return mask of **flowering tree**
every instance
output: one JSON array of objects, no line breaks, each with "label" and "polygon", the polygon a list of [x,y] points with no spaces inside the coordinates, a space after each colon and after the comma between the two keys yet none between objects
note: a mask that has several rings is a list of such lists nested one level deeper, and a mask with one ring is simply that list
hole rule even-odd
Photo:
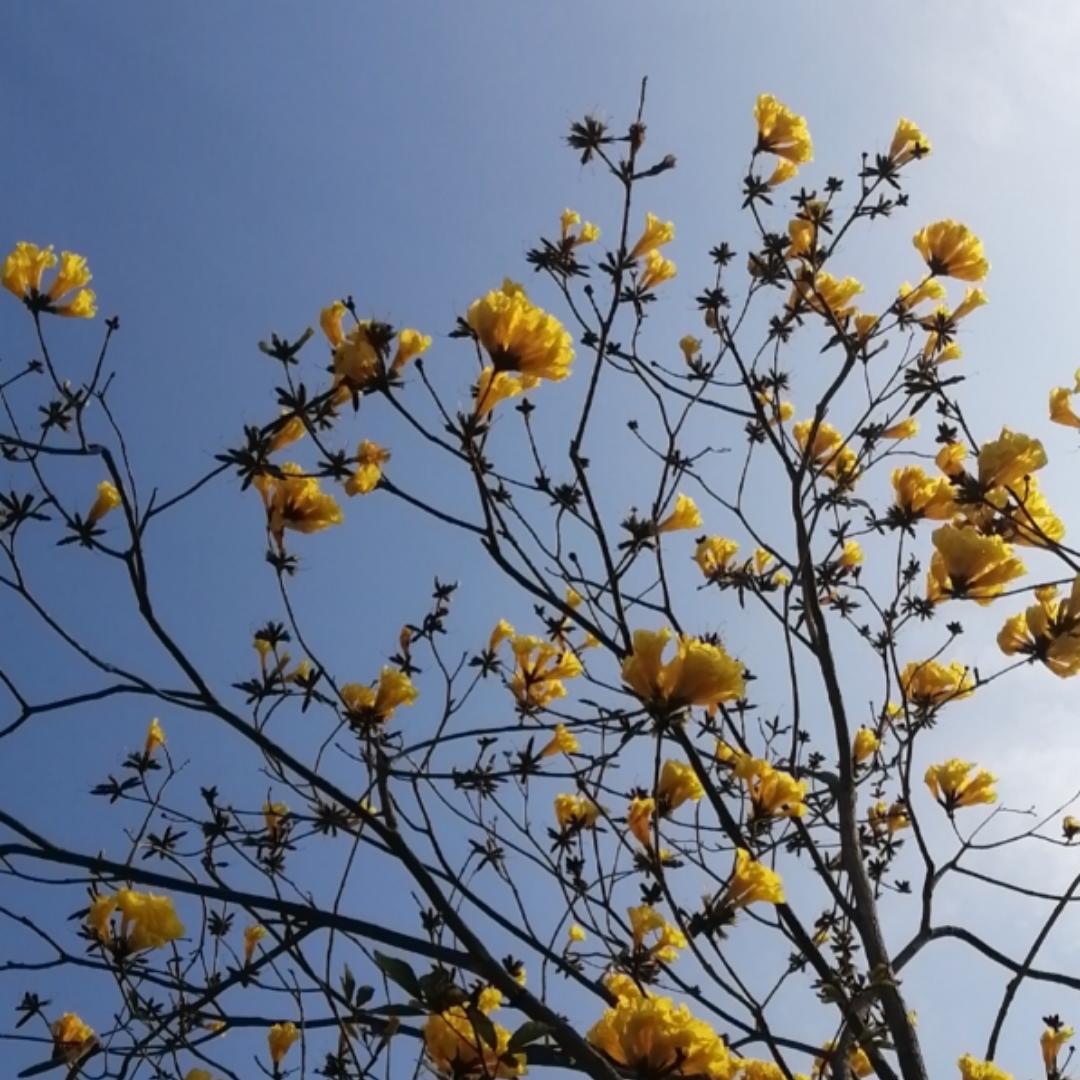
[{"label": "flowering tree", "polygon": [[[51,716],[127,695],[147,703],[145,744],[122,761],[87,761],[93,804],[114,832],[97,851],[75,850],[0,804],[5,978],[26,984],[4,1053],[23,1077],[54,1070],[71,1077],[401,1076],[421,1070],[461,1080],[561,1070],[594,1078],[768,1080],[802,1074],[918,1079],[954,1068],[924,1061],[915,1012],[939,1003],[907,1000],[904,971],[949,938],[993,965],[1004,991],[984,1045],[958,1048],[963,1080],[1000,1078],[998,1045],[1014,1004],[1039,982],[1077,990],[1080,979],[1039,963],[1038,952],[1080,885],[1048,894],[972,868],[980,852],[1071,841],[1080,830],[1067,801],[1019,827],[997,807],[992,762],[924,758],[925,734],[1005,675],[1035,664],[1064,679],[1080,672],[1080,567],[1037,483],[1048,456],[1039,439],[1005,429],[993,438],[964,414],[959,339],[990,268],[976,235],[950,219],[919,228],[904,283],[873,314],[856,306],[861,282],[835,272],[847,236],[908,207],[903,180],[931,148],[909,120],[855,174],[779,200],[813,152],[806,122],[770,95],[760,95],[742,203],[758,239],[745,259],[721,242],[710,251],[716,275],[697,296],[703,328],[668,348],[648,345],[648,316],[677,272],[662,252],[675,226],[631,204],[676,164],[646,150],[643,92],[636,119],[618,132],[590,116],[571,127],[569,146],[613,181],[619,225],[604,251],[598,229],[571,210],[527,257],[560,305],[552,315],[510,279],[472,302],[428,369],[429,335],[370,319],[350,297],[330,303],[313,330],[258,345],[277,366],[276,419],[246,430],[207,473],[173,496],[144,498],[110,399],[113,317],[93,365],[66,370],[48,346],[52,317],[96,318],[86,259],[21,242],[3,263],[3,285],[25,305],[40,353],[0,384],[6,494],[0,495],[0,576],[8,625],[33,627],[95,675],[86,692],[57,698],[40,674],[0,667],[5,701],[0,740],[14,743]],[[373,648],[359,669],[334,671],[304,610],[302,566],[319,559],[320,531],[349,526],[341,504],[399,499],[431,529],[462,532],[529,609],[529,626],[493,607],[488,640],[454,643],[454,585],[436,580],[430,610],[369,619]],[[264,516],[269,607],[230,684],[214,685],[171,629],[155,598],[148,538],[162,519],[195,505],[211,483],[231,483]],[[93,635],[80,634],[47,603],[47,565],[71,557],[116,565],[167,678],[111,662],[106,612]],[[1051,903],[1025,953],[935,916],[938,889],[960,876],[973,888]],[[266,801],[249,804],[230,791],[241,768],[206,754],[196,782],[169,750],[170,727],[194,713],[231,731],[266,781]],[[613,411],[640,450],[640,508],[611,508]],[[992,603],[1001,662],[990,672],[966,662],[959,619]],[[1048,1079],[1063,1076],[1073,1029],[1052,1015],[1031,1045]],[[400,474],[365,430],[375,409],[398,422]],[[461,479],[447,502],[418,493],[427,454]],[[1050,420],[1080,428],[1068,387],[1051,391]],[[756,611],[752,636],[701,626]],[[101,480],[93,497],[71,479],[91,463]],[[886,896],[907,913],[895,929],[883,915]],[[59,971],[63,997],[35,983]]]}]

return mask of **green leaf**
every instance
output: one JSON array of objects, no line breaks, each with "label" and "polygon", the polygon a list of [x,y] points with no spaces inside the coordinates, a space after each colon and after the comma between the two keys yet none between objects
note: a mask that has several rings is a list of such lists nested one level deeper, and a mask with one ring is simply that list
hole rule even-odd
[{"label": "green leaf", "polygon": [[413,997],[419,999],[422,995],[418,979],[411,967],[405,961],[374,951],[374,959],[377,965],[386,977],[403,989]]},{"label": "green leaf", "polygon": [[360,1008],[366,1004],[375,995],[375,988],[370,986],[360,986],[356,988],[353,1000],[353,1007]]},{"label": "green leaf", "polygon": [[547,1024],[539,1021],[527,1020],[512,1034],[506,1052],[513,1053],[520,1050],[526,1046],[550,1033],[551,1029]]},{"label": "green leaf", "polygon": [[498,1037],[493,1023],[490,1018],[474,1006],[468,1006],[467,1015],[475,1030],[485,1044],[494,1051],[498,1046]]}]

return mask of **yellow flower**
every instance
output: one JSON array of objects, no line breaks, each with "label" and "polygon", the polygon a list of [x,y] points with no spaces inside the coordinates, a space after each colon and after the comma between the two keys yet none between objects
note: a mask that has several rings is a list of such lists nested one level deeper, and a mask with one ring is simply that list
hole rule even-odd
[{"label": "yellow flower", "polygon": [[928,709],[969,696],[974,690],[974,678],[965,666],[954,660],[947,667],[934,659],[920,662],[910,661],[900,673],[900,683],[906,700],[917,708]]},{"label": "yellow flower", "polygon": [[956,509],[952,485],[946,477],[929,477],[920,466],[906,466],[892,470],[891,479],[895,495],[895,503],[908,520],[914,521],[925,518],[933,520],[947,520],[954,516]]},{"label": "yellow flower", "polygon": [[752,558],[754,571],[759,575],[764,574],[774,560],[773,556],[770,552],[763,548],[757,547],[754,552]]},{"label": "yellow flower", "polygon": [[940,364],[960,359],[962,355],[962,350],[958,343],[953,342],[940,351],[935,358],[935,363]]},{"label": "yellow flower", "polygon": [[293,1044],[300,1039],[301,1035],[299,1030],[293,1022],[277,1023],[271,1026],[267,1035],[270,1058],[274,1066],[279,1065],[286,1055]]},{"label": "yellow flower", "polygon": [[704,788],[690,764],[668,759],[663,764],[656,793],[662,815],[667,815],[687,801],[697,802],[704,796]]},{"label": "yellow flower", "polygon": [[166,741],[165,734],[159,722],[158,718],[153,718],[148,727],[144,745],[144,755],[148,758],[152,755],[157,748],[165,745]]},{"label": "yellow flower", "polygon": [[1063,818],[1062,824],[1063,834],[1068,841],[1070,841],[1080,834],[1080,819],[1074,816],[1068,815]]},{"label": "yellow flower", "polygon": [[398,372],[410,361],[426,352],[432,344],[432,338],[415,329],[407,328],[401,330],[398,335],[398,343],[394,359],[391,366],[391,372]]},{"label": "yellow flower", "polygon": [[857,541],[853,539],[849,539],[844,542],[839,560],[840,565],[847,569],[853,569],[863,564],[864,559],[864,555],[861,547]]},{"label": "yellow flower", "polygon": [[766,183],[768,187],[774,188],[794,178],[798,172],[798,166],[791,162],[785,159],[780,159],[775,166]]},{"label": "yellow flower", "polygon": [[359,390],[372,383],[380,371],[380,357],[371,333],[371,322],[364,320],[351,327],[333,351],[333,371],[340,393],[334,400],[337,405],[348,399],[350,386]]},{"label": "yellow flower", "polygon": [[[436,1072],[441,1076],[458,1078],[473,1077],[491,1080],[522,1075],[525,1071],[525,1055],[509,1056],[510,1031],[492,1021],[489,1034],[493,1034],[495,1045],[491,1046],[474,1025],[464,1005],[455,1005],[441,1013],[429,1015],[423,1030],[426,1052]],[[498,1008],[502,1000],[501,992],[493,988],[487,988],[478,995],[477,1010],[486,1015]]]},{"label": "yellow flower", "polygon": [[898,440],[905,440],[913,437],[919,432],[919,421],[914,417],[908,417],[884,429],[880,435],[884,438]]},{"label": "yellow flower", "polygon": [[806,782],[796,780],[787,772],[773,768],[767,761],[742,755],[742,759],[733,762],[736,773],[746,784],[751,801],[752,815],[755,820],[781,816],[791,818],[802,817],[806,812],[805,796],[806,792]]},{"label": "yellow flower", "polygon": [[672,260],[664,258],[658,251],[653,250],[648,252],[645,257],[645,266],[639,280],[639,286],[644,291],[652,290],[658,285],[674,278],[677,272],[676,264]]},{"label": "yellow flower", "polygon": [[575,735],[562,723],[558,723],[553,736],[540,752],[541,757],[553,756],[559,753],[569,754],[579,751],[579,742]]},{"label": "yellow flower", "polygon": [[1048,547],[1062,539],[1065,533],[1065,525],[1051,509],[1034,476],[1029,476],[1009,491],[1003,488],[992,489],[985,498],[997,511],[986,506],[967,508],[966,513],[970,523],[982,531],[1001,536],[1006,541],[1032,547]]},{"label": "yellow flower", "polygon": [[758,135],[756,150],[773,153],[794,165],[801,165],[813,160],[812,140],[804,117],[796,114],[772,95],[763,93],[758,95],[755,106],[755,117]]},{"label": "yellow flower", "polygon": [[271,839],[276,841],[289,814],[289,807],[283,802],[268,802],[263,805],[262,812],[265,830]]},{"label": "yellow flower", "polygon": [[951,219],[947,219],[924,227],[913,237],[913,243],[926,262],[932,274],[947,276],[969,281],[981,281],[991,268],[984,255],[982,243],[966,226]]},{"label": "yellow flower", "polygon": [[671,709],[693,706],[703,706],[713,709],[721,703],[741,698],[745,692],[743,665],[729,656],[722,647],[683,635],[678,639],[676,655],[666,664],[662,662],[662,655],[672,634],[666,628],[659,631],[636,630],[633,635],[633,649],[622,665],[622,679],[644,703]]},{"label": "yellow flower", "polygon": [[369,440],[364,439],[358,444],[356,459],[358,468],[344,485],[346,493],[351,496],[359,494],[368,494],[376,488],[382,475],[382,465],[390,459],[390,451]]},{"label": "yellow flower", "polygon": [[340,301],[334,301],[331,305],[321,310],[320,315],[320,326],[331,347],[336,350],[346,340],[342,324],[344,316],[347,310],[345,304]]},{"label": "yellow flower", "polygon": [[645,256],[670,242],[674,239],[675,231],[674,223],[670,221],[666,222],[661,221],[655,214],[648,212],[643,233],[632,249],[629,256],[633,260]]},{"label": "yellow flower", "polygon": [[[848,1053],[848,1065],[852,1075],[861,1080],[872,1075],[874,1071],[868,1054],[860,1046],[853,1046]],[[812,1072],[815,1077],[820,1076],[825,1066],[825,1061],[824,1057],[816,1060]],[[825,1054],[831,1053],[836,1043],[830,1040],[822,1048]]]},{"label": "yellow flower", "polygon": [[690,335],[684,335],[679,341],[679,347],[683,354],[687,364],[692,364],[696,356],[701,353],[702,347],[702,341]]},{"label": "yellow flower", "polygon": [[880,317],[871,313],[863,313],[855,310],[853,320],[855,328],[856,336],[860,342],[864,343],[869,340],[872,333],[877,327],[880,320]]},{"label": "yellow flower", "polygon": [[1048,1076],[1058,1076],[1057,1059],[1061,1049],[1074,1036],[1074,1027],[1066,1025],[1058,1027],[1047,1027],[1043,1032],[1040,1038],[1040,1047],[1045,1068]]},{"label": "yellow flower", "polygon": [[111,919],[118,906],[116,897],[105,894],[94,894],[85,922],[87,927],[92,930],[97,939],[104,944],[109,944],[112,939],[112,926]]},{"label": "yellow flower", "polygon": [[732,1080],[737,1066],[723,1040],[704,1022],[695,1018],[683,1002],[676,1006],[671,999],[644,994],[629,976],[620,973],[607,977],[606,986],[618,999],[587,1032],[586,1039],[619,1067],[633,1075],[663,1077],[675,1080],[679,1077],[692,1077],[698,1080]]},{"label": "yellow flower", "polygon": [[390,720],[398,707],[412,705],[418,697],[418,691],[406,673],[394,667],[384,666],[380,674],[376,689],[363,684],[345,684],[340,690],[343,703],[350,714],[358,720],[384,724]]},{"label": "yellow flower", "polygon": [[586,932],[578,923],[571,923],[568,929],[568,938],[570,942],[579,943],[586,941]]},{"label": "yellow flower", "polygon": [[818,425],[812,445],[808,445],[814,422],[809,419],[795,424],[792,430],[797,445],[815,466],[838,483],[852,483],[857,476],[857,453],[845,443],[839,431],[827,421],[823,421]]},{"label": "yellow flower", "polygon": [[902,829],[910,827],[910,820],[907,814],[906,806],[902,802],[896,801],[890,806],[883,801],[879,801],[870,808],[868,815],[868,822],[872,830],[877,833],[881,827],[886,828],[890,836]]},{"label": "yellow flower", "polygon": [[277,421],[277,426],[269,437],[267,445],[269,453],[275,453],[297,441],[305,435],[306,429],[302,418],[294,413],[290,415],[287,410],[282,412],[282,418]]},{"label": "yellow flower", "polygon": [[184,1080],[213,1080],[211,1073],[207,1070],[199,1068],[193,1068],[185,1075]]},{"label": "yellow flower", "polygon": [[812,254],[815,245],[816,227],[814,222],[797,216],[789,221],[787,230],[790,242],[785,254],[785,258],[798,258]]},{"label": "yellow flower", "polygon": [[634,797],[630,803],[627,818],[628,828],[632,835],[645,847],[650,847],[652,840],[652,817],[655,810],[655,799],[645,797]]},{"label": "yellow flower", "polygon": [[[648,905],[642,905],[628,909],[628,917],[630,922],[635,952],[646,951],[654,959],[667,964],[673,963],[678,957],[679,951],[687,947],[686,938],[677,927],[669,923],[655,909]],[[646,941],[651,934],[657,935],[652,941]]]},{"label": "yellow flower", "polygon": [[80,1061],[96,1045],[96,1037],[92,1028],[88,1025],[75,1013],[69,1012],[61,1015],[50,1027],[53,1043],[53,1056],[72,1066]]},{"label": "yellow flower", "polygon": [[252,924],[245,928],[244,933],[244,962],[245,966],[250,965],[253,958],[256,945],[267,936],[267,931],[261,924]]},{"label": "yellow flower", "polygon": [[996,793],[993,786],[996,778],[986,770],[980,769],[973,775],[969,775],[976,765],[954,757],[941,764],[928,766],[924,779],[932,795],[950,813],[959,808],[982,804],[990,804],[996,801]]},{"label": "yellow flower", "polygon": [[576,236],[572,231],[573,227],[581,223],[581,217],[579,213],[568,208],[560,216],[561,239],[564,244],[571,248],[595,242],[600,237],[600,229],[592,223],[586,221]]},{"label": "yellow flower", "polygon": [[531,636],[516,635],[510,641],[516,665],[509,683],[510,689],[520,705],[527,709],[546,707],[552,701],[567,695],[563,679],[578,677],[583,669],[581,662],[573,652],[563,649],[559,645]]},{"label": "yellow flower", "polygon": [[86,520],[90,525],[95,523],[112,511],[122,505],[122,498],[119,491],[112,482],[105,480],[98,484],[96,497],[87,514]]},{"label": "yellow flower", "polygon": [[701,539],[697,544],[693,558],[707,578],[723,575],[729,570],[739,547],[738,542],[719,536],[709,536]]},{"label": "yellow flower", "polygon": [[940,470],[947,476],[951,478],[957,478],[965,471],[964,464],[967,454],[966,448],[962,443],[952,442],[944,445],[935,457],[935,462]]},{"label": "yellow flower", "polygon": [[758,861],[752,859],[748,850],[739,847],[736,852],[736,860],[732,875],[723,895],[721,907],[726,910],[733,910],[755,903],[783,904],[785,900],[781,878],[777,873]]},{"label": "yellow flower", "polygon": [[889,149],[889,159],[894,166],[898,167],[903,165],[914,158],[919,158],[929,155],[931,148],[929,141],[914,122],[902,117],[898,122]]},{"label": "yellow flower", "polygon": [[1005,1072],[989,1061],[979,1061],[969,1054],[965,1054],[958,1061],[958,1065],[961,1075],[961,1080],[1013,1080],[1012,1075]]},{"label": "yellow flower", "polygon": [[1000,486],[1013,488],[1027,476],[1046,465],[1047,459],[1042,443],[1038,440],[1003,427],[999,439],[983,444],[978,453],[978,476],[981,487],[985,490]]},{"label": "yellow flower", "polygon": [[81,289],[69,302],[52,308],[55,314],[68,317],[83,318],[93,318],[97,311],[95,293],[88,289]]},{"label": "yellow flower", "polygon": [[483,416],[499,401],[535,387],[541,379],[559,381],[569,376],[574,354],[570,335],[556,318],[530,302],[521,286],[506,279],[500,289],[491,291],[471,304],[465,319],[492,360],[492,366],[484,369],[477,384],[476,411]]},{"label": "yellow flower", "polygon": [[971,599],[984,606],[1002,592],[1005,585],[1026,572],[1023,563],[1013,555],[1011,547],[999,536],[983,536],[972,526],[957,527],[947,524],[934,531],[932,538],[936,550],[932,556],[928,578],[928,599],[937,602],[949,597]]},{"label": "yellow flower", "polygon": [[856,732],[853,742],[853,759],[856,764],[861,764],[873,756],[880,747],[880,739],[872,729],[862,726]]},{"label": "yellow flower", "polygon": [[949,314],[949,318],[955,323],[978,308],[985,305],[988,301],[986,293],[980,288],[969,287],[965,292],[964,298],[958,306]]},{"label": "yellow flower", "polygon": [[[119,936],[131,952],[160,948],[183,936],[185,931],[176,914],[171,898],[148,893],[139,893],[123,887],[114,895],[115,909],[122,915]],[[101,918],[106,905],[102,904],[99,908],[92,907],[89,918],[94,919],[99,938],[105,937],[101,931]]]},{"label": "yellow flower", "polygon": [[996,638],[999,646],[1006,655],[1023,654],[1038,659],[1055,674],[1063,678],[1080,673],[1080,575],[1076,576],[1068,598],[1058,598],[1056,588],[1052,586],[1035,590],[1036,603],[1008,619]]},{"label": "yellow flower", "polygon": [[679,530],[694,529],[702,526],[702,519],[699,511],[693,499],[680,492],[676,498],[674,509],[669,515],[657,524],[656,533],[662,533]]},{"label": "yellow flower", "polygon": [[825,271],[819,271],[815,274],[805,273],[800,275],[793,287],[787,306],[794,309],[800,299],[812,310],[824,315],[830,313],[838,320],[842,320],[855,310],[849,301],[864,290],[862,284],[854,277],[837,278]]},{"label": "yellow flower", "polygon": [[489,651],[494,652],[503,641],[514,636],[515,630],[513,626],[505,619],[500,619],[493,630],[489,639]]},{"label": "yellow flower", "polygon": [[600,807],[586,796],[562,793],[556,796],[554,802],[555,817],[560,830],[594,828],[600,813]]},{"label": "yellow flower", "polygon": [[1052,422],[1066,426],[1080,428],[1080,417],[1073,408],[1071,403],[1072,391],[1066,387],[1058,387],[1051,390],[1049,400],[1049,416]]},{"label": "yellow flower", "polygon": [[0,271],[0,280],[5,288],[21,299],[41,291],[42,277],[45,270],[56,265],[57,260],[52,245],[42,248],[32,243],[20,241],[12,252],[7,255]]},{"label": "yellow flower", "polygon": [[281,545],[285,529],[291,529],[308,535],[340,523],[343,519],[340,508],[333,496],[322,492],[317,478],[304,476],[300,467],[293,463],[285,463],[282,467],[283,475],[279,478],[266,475],[259,478],[262,482],[257,484],[267,508],[268,526],[273,537]]},{"label": "yellow flower", "polygon": [[929,277],[917,286],[913,288],[909,283],[905,282],[900,286],[899,297],[901,305],[904,309],[908,310],[927,300],[939,301],[944,299],[946,295],[945,287],[933,277]]},{"label": "yellow flower", "polygon": [[54,279],[47,292],[48,297],[53,300],[58,299],[70,292],[80,289],[89,283],[93,277],[88,268],[86,257],[65,251],[61,255],[60,267]]}]

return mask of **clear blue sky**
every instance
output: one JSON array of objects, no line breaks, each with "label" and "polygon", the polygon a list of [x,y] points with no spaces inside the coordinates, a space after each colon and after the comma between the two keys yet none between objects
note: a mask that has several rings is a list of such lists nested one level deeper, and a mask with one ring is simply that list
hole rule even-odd
[{"label": "clear blue sky", "polygon": [[[708,247],[746,233],[736,214],[756,92],[768,89],[808,116],[817,152],[812,179],[856,167],[859,150],[883,148],[899,115],[916,118],[935,144],[912,186],[914,208],[867,246],[851,246],[852,272],[869,278],[872,264],[894,267],[868,290],[882,300],[915,271],[908,237],[921,222],[958,215],[982,236],[993,265],[990,301],[966,334],[966,399],[990,436],[1003,421],[1022,429],[1044,428],[1047,388],[1068,381],[1077,362],[1072,251],[1078,230],[1075,57],[1080,40],[1080,13],[1072,4],[951,3],[791,5],[617,2],[570,5],[483,3],[144,5],[11,4],[0,46],[6,92],[6,196],[0,203],[0,248],[24,238],[88,254],[102,314],[120,315],[114,399],[145,486],[172,492],[210,465],[214,452],[239,441],[240,424],[271,417],[274,370],[254,346],[272,330],[295,336],[330,298],[352,292],[364,311],[435,335],[429,362],[464,398],[472,370],[462,346],[444,337],[469,301],[508,275],[525,276],[524,251],[567,204],[613,228],[611,191],[560,144],[570,122],[591,110],[625,124],[642,75],[650,76],[649,149],[678,155],[679,168],[653,188],[652,206],[680,226],[672,252],[681,270],[650,330],[668,344],[698,325],[692,298],[706,277]],[[477,551],[388,500],[349,504],[349,529],[320,538],[300,577],[305,609],[316,615],[335,600],[323,648],[366,680],[391,647],[396,626],[424,610],[432,570],[462,581],[463,624],[475,631],[498,616]],[[221,682],[234,680],[253,628],[278,612],[262,555],[258,505],[229,479],[208,492],[191,516],[150,539],[160,603],[176,633]],[[1001,692],[992,711],[959,713],[955,734],[934,734],[942,753],[977,753],[1004,773],[1003,793],[1014,806],[1067,795],[1080,742],[1075,695],[1036,672]],[[33,809],[37,822],[58,836],[67,828],[92,850],[101,836],[70,819],[90,806],[80,793],[40,805],[42,783],[81,793],[141,740],[146,712],[131,702],[42,725],[4,748],[6,804]],[[971,954],[943,948],[935,965],[910,974],[912,991],[950,990],[947,1008],[920,1007],[933,1073],[946,1076],[959,1052],[980,1047],[1002,980],[965,977]],[[110,650],[166,672],[161,658],[145,654],[125,611],[111,609],[117,585],[70,547],[30,561],[53,568],[73,623],[90,629],[109,611]],[[0,650],[43,693],[84,686],[83,673],[43,664],[38,639],[4,616],[0,598]],[[1034,1070],[1039,1011],[1071,1008],[1053,995],[1038,995],[1009,1032],[1004,1063],[1021,1075]],[[1057,432],[1045,489],[1075,532],[1075,444]],[[9,299],[0,305],[0,373],[17,368],[33,350],[24,313]],[[72,377],[91,363],[94,332],[82,325],[58,327],[54,338]],[[456,503],[458,492],[430,481],[404,441],[394,446],[393,477]],[[168,725],[179,752],[194,755],[211,730],[186,717]],[[1032,930],[1005,912],[984,916],[1002,932],[1019,926],[1008,951],[1020,955]],[[1057,960],[1075,956],[1076,919],[1063,921]],[[612,500],[633,498],[625,475],[611,476]],[[213,534],[215,558],[192,554],[191,542]],[[0,1011],[23,988],[0,983]],[[1017,874],[1042,875],[1045,863],[1032,859]]]}]

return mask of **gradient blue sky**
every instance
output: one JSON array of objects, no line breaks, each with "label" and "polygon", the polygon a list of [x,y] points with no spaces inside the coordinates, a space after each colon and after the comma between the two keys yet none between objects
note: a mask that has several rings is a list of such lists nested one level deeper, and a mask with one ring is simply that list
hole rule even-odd
[{"label": "gradient blue sky", "polygon": [[[652,321],[654,340],[670,342],[698,324],[693,302],[713,242],[747,235],[735,218],[756,92],[767,88],[809,117],[819,162],[810,178],[855,168],[861,148],[883,148],[899,114],[918,119],[935,144],[911,187],[915,208],[867,245],[852,244],[850,270],[863,277],[885,257],[896,269],[869,289],[881,301],[915,271],[908,240],[917,223],[960,215],[982,235],[993,265],[989,305],[966,332],[966,399],[990,436],[1003,421],[1024,430],[1044,426],[1046,393],[1077,367],[1071,251],[1080,224],[1074,190],[1080,12],[1070,3],[749,4],[621,2],[568,5],[484,3],[147,5],[138,3],[9,5],[0,50],[6,93],[7,197],[0,202],[0,248],[25,238],[87,253],[103,314],[120,314],[114,399],[145,486],[173,492],[209,465],[216,450],[238,441],[240,421],[267,420],[275,374],[254,344],[274,329],[294,336],[330,298],[351,292],[367,312],[435,334],[429,367],[459,365],[462,401],[472,372],[460,345],[444,338],[458,312],[507,273],[524,276],[524,251],[567,204],[612,227],[611,191],[559,144],[571,120],[590,110],[626,122],[642,74],[650,76],[649,149],[677,154],[680,167],[653,189],[653,208],[677,221],[680,276]],[[319,614],[329,590],[347,606],[323,646],[340,661],[374,667],[393,642],[369,613],[388,611],[392,627],[424,610],[431,569],[461,581],[465,625],[487,626],[495,614],[477,552],[389,502],[350,507],[350,532],[318,539],[327,570],[303,570],[307,610]],[[210,672],[229,681],[254,626],[278,614],[260,553],[259,508],[228,480],[206,494],[196,518],[151,538],[161,609]],[[1075,694],[1037,672],[1017,678],[988,711],[968,709],[936,747],[953,754],[972,744],[1004,774],[1003,793],[1017,804],[1068,795],[1080,746]],[[104,714],[59,719],[4,748],[6,804],[33,808],[37,822],[55,833],[70,826],[70,798],[40,805],[41,783],[85,791],[88,754],[98,778],[141,739],[145,713],[124,703]],[[980,1045],[1001,975],[977,985],[961,977],[972,956],[943,948],[936,964],[911,975],[912,988],[953,994],[949,1009],[920,1008],[934,1072],[945,1075],[957,1053]],[[88,582],[80,551],[59,568],[52,550],[42,558],[68,600],[71,620],[91,632],[109,614],[109,649],[167,671],[112,603],[114,583],[104,574]],[[49,692],[81,685],[81,673],[43,666],[38,638],[1,613],[0,650]],[[1075,443],[1057,432],[1046,490],[1075,529]],[[15,369],[33,350],[24,313],[11,301],[0,305],[0,372]],[[1036,995],[1006,1042],[1018,1076],[1035,1069],[1033,1040],[1040,1011],[1069,1005]],[[63,325],[53,335],[69,372],[92,362],[88,327]],[[1034,925],[988,907],[981,915],[1021,954]],[[394,472],[425,488],[405,443],[395,447]],[[1075,959],[1076,919],[1062,920],[1057,960]],[[1040,857],[1018,865],[1016,876],[1070,873]],[[193,555],[189,542],[213,531],[216,559]],[[611,476],[612,500],[632,498],[624,476]],[[428,491],[454,501],[458,493],[431,480]],[[190,720],[175,742],[206,735]],[[0,1011],[17,988],[0,985]]]}]

